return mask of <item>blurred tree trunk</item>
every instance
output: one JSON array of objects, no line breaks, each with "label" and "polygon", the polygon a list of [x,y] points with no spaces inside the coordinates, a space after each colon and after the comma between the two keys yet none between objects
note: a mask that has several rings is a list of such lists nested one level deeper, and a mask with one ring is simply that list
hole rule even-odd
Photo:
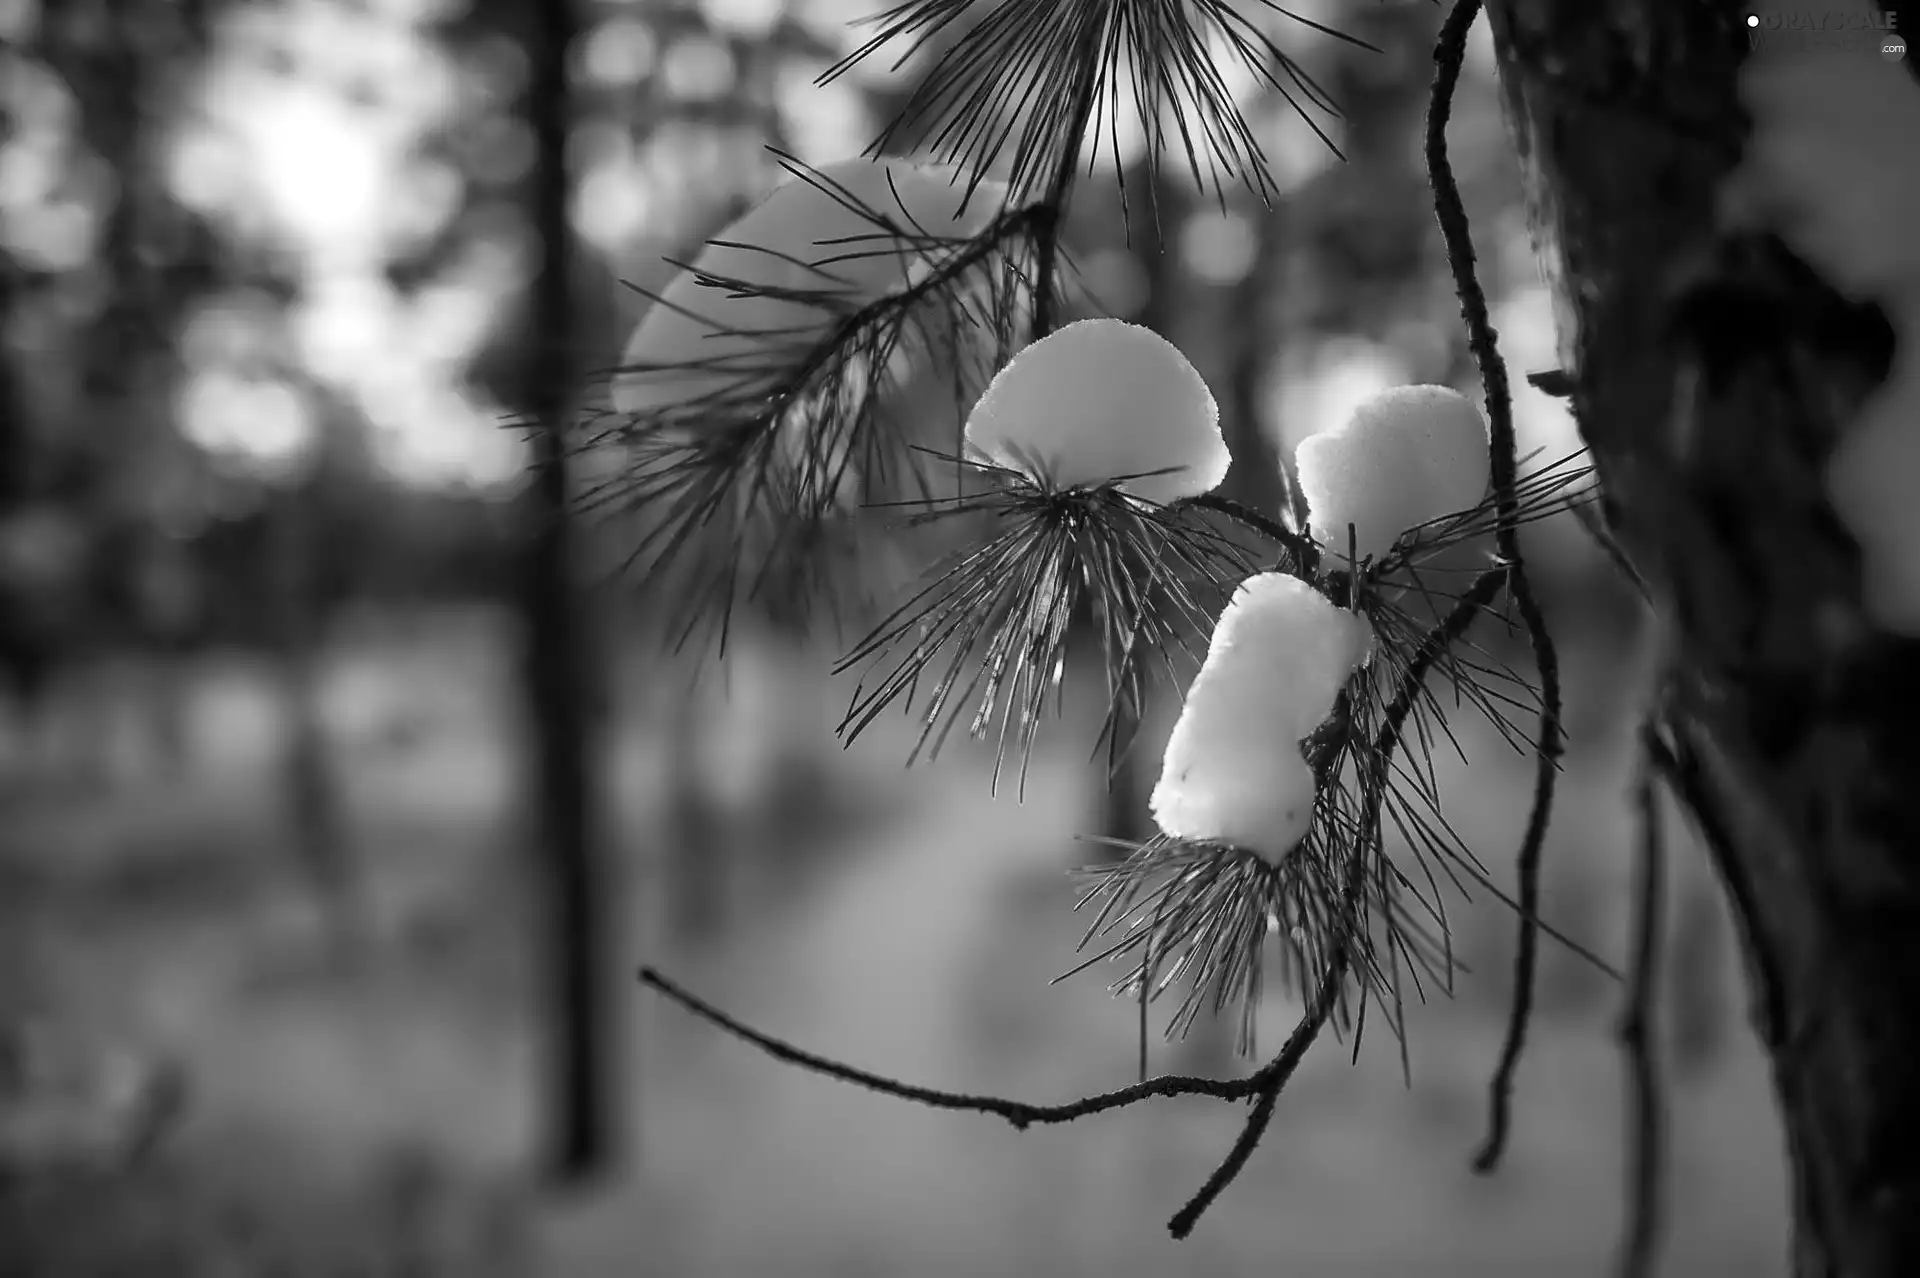
[{"label": "blurred tree trunk", "polygon": [[537,146],[532,217],[543,247],[533,294],[533,349],[527,399],[538,420],[523,604],[527,633],[525,666],[537,757],[537,808],[548,909],[546,928],[552,1016],[550,1172],[559,1184],[581,1183],[606,1171],[616,1153],[618,1120],[612,1088],[609,974],[611,901],[597,843],[595,765],[597,666],[585,596],[578,586],[567,445],[568,421],[576,387],[570,179],[566,160],[572,111],[568,62],[578,27],[571,0],[530,0],[534,13],[527,112]]},{"label": "blurred tree trunk", "polygon": [[1525,174],[1534,224],[1562,307],[1562,360],[1573,381],[1575,411],[1607,484],[1609,522],[1658,595],[1684,798],[1700,825],[1739,924],[1757,1032],[1771,1059],[1793,1178],[1794,1266],[1800,1276],[1882,1278],[1920,1273],[1920,1013],[1920,816],[1912,781],[1920,772],[1920,645],[1875,634],[1861,606],[1859,551],[1828,509],[1821,478],[1835,439],[1888,370],[1894,337],[1878,309],[1847,304],[1771,238],[1715,238],[1714,190],[1739,156],[1745,128],[1735,81],[1747,45],[1743,6],[1731,0],[1615,0],[1587,5],[1493,0],[1491,13],[1504,94]]},{"label": "blurred tree trunk", "polygon": [[708,774],[716,716],[711,703],[713,689],[689,675],[666,691],[670,706],[667,747],[669,844],[667,861],[669,924],[676,940],[695,944],[719,935],[726,927],[733,847],[728,824],[713,797]]},{"label": "blurred tree trunk", "polygon": [[1279,433],[1268,428],[1265,411],[1267,374],[1282,354],[1275,294],[1284,250],[1285,208],[1277,202],[1270,210],[1249,202],[1243,213],[1253,222],[1256,252],[1246,274],[1229,295],[1222,328],[1234,338],[1222,421],[1233,462],[1220,491],[1231,499],[1271,515],[1284,517],[1292,513],[1287,503],[1288,485],[1278,444]]},{"label": "blurred tree trunk", "polygon": [[[91,0],[47,11],[40,34],[41,54],[72,91],[78,111],[78,136],[109,169],[113,183],[100,220],[95,251],[101,301],[90,322],[80,357],[72,426],[64,439],[40,441],[49,451],[45,494],[81,533],[86,550],[72,578],[59,587],[68,597],[60,626],[39,637],[51,642],[37,664],[38,699],[67,683],[102,653],[109,616],[103,605],[113,564],[99,551],[105,532],[117,521],[115,476],[145,449],[156,415],[143,397],[143,380],[161,350],[153,275],[141,260],[143,212],[150,210],[156,185],[149,122],[159,70],[143,53],[141,41],[151,25],[137,0]],[[89,783],[108,778],[108,743],[96,705],[70,702],[52,711],[76,729],[77,765]]]},{"label": "blurred tree trunk", "polygon": [[279,497],[271,515],[273,581],[279,594],[274,619],[286,730],[281,771],[285,809],[298,861],[313,887],[338,958],[344,962],[357,957],[366,930],[363,885],[346,818],[346,806],[324,717],[324,641],[328,611],[321,561],[321,478],[317,472],[302,477]]},{"label": "blurred tree trunk", "polygon": [[11,338],[22,306],[25,273],[11,254],[0,250],[0,681],[11,744],[23,754],[31,753],[29,724],[34,714],[38,647],[27,616],[32,601],[17,558],[18,525],[16,520],[37,493],[42,456],[17,362],[18,356]]},{"label": "blurred tree trunk", "polygon": [[[196,84],[207,39],[202,5],[155,4],[150,0],[80,0],[44,9],[37,49],[75,94],[82,141],[110,171],[93,265],[102,302],[92,319],[79,369],[81,428],[29,441],[33,494],[59,502],[86,526],[91,547],[85,579],[73,583],[81,608],[51,657],[55,666],[84,666],[103,654],[147,660],[146,646],[156,639],[139,576],[143,565],[180,552],[165,528],[191,451],[177,433],[169,409],[179,370],[172,336],[211,276],[208,236],[167,190],[160,125]],[[116,711],[130,695],[138,710],[163,707],[138,680],[104,693]],[[109,714],[93,732],[118,726]]]},{"label": "blurred tree trunk", "polygon": [[[1233,460],[1220,492],[1228,498],[1271,515],[1283,516],[1289,511],[1279,451],[1265,425],[1266,373],[1281,353],[1275,289],[1284,241],[1283,210],[1267,209],[1250,200],[1240,211],[1253,222],[1256,248],[1246,275],[1215,304],[1224,312],[1215,319],[1216,329],[1231,341],[1220,421]],[[1181,1071],[1219,1077],[1233,1071],[1236,1021],[1228,1016],[1198,1017],[1181,1052]]]},{"label": "blurred tree trunk", "polygon": [[[1135,322],[1177,343],[1179,296],[1178,237],[1187,206],[1182,190],[1151,165],[1142,163],[1126,176],[1128,198],[1133,216],[1128,233],[1146,285],[1146,301]],[[1151,683],[1143,691],[1138,721],[1116,723],[1116,731],[1132,744],[1108,778],[1098,830],[1106,837],[1140,844],[1153,836],[1157,829],[1150,815],[1149,798],[1159,765],[1144,731],[1152,724]],[[1105,854],[1117,858],[1125,854],[1122,849],[1108,848]],[[1141,673],[1150,679],[1150,666]]]},{"label": "blurred tree trunk", "polygon": [[141,685],[145,739],[157,771],[163,779],[180,780],[193,765],[192,703],[194,650],[203,642],[206,613],[205,580],[185,541],[154,529],[130,553],[128,569],[134,578],[134,602],[153,667]]}]

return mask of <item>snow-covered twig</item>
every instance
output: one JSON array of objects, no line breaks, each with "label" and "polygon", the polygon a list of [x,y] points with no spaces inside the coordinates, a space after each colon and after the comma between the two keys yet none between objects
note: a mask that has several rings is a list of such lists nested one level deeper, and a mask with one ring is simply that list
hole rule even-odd
[{"label": "snow-covered twig", "polygon": [[1275,564],[1273,569],[1305,577],[1317,575],[1321,550],[1312,538],[1261,512],[1217,493],[1207,493],[1188,499],[1193,506],[1218,513],[1247,529],[1273,541],[1287,552],[1288,559]]}]

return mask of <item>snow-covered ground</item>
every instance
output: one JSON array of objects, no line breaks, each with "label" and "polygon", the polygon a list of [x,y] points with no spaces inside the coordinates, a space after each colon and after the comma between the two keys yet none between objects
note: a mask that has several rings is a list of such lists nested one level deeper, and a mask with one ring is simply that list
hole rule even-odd
[{"label": "snow-covered ground", "polygon": [[[333,702],[382,939],[351,971],[330,966],[258,764],[271,754],[258,677],[235,665],[210,669],[195,698],[205,746],[194,774],[87,803],[12,801],[0,922],[13,991],[179,1054],[193,1080],[190,1117],[145,1180],[68,1207],[0,1214],[10,1248],[29,1236],[144,1258],[141,1274],[408,1273],[622,1276],[1135,1274],[1534,1275],[1607,1272],[1622,1210],[1621,1075],[1605,1006],[1543,1022],[1522,1075],[1516,1142],[1504,1172],[1482,1180],[1465,1166],[1480,1133],[1484,1079],[1499,1045],[1498,971],[1414,1017],[1412,1089],[1386,1036],[1368,1041],[1356,1069],[1331,1042],[1310,1056],[1253,1162],[1185,1244],[1170,1241],[1164,1225],[1233,1141],[1241,1108],[1178,1100],[1023,1135],[995,1118],[921,1110],[778,1065],[632,985],[622,985],[629,1166],[604,1188],[559,1202],[523,1192],[537,1149],[538,1053],[524,929],[536,904],[524,875],[496,633],[476,621],[406,649],[390,639],[344,654]],[[817,706],[824,781],[860,816],[798,894],[749,869],[727,935],[699,946],[672,944],[659,916],[660,779],[666,759],[689,748],[646,713],[620,715],[616,844],[624,855],[622,969],[649,961],[755,1025],[852,1062],[930,1085],[1049,1101],[1132,1081],[1134,1019],[1092,973],[1053,987],[1080,935],[1063,869],[1085,855],[1070,842],[1090,804],[1082,734],[1060,730],[1021,803],[989,797],[982,760],[965,754],[907,773],[890,727],[840,753],[830,703]],[[1784,1273],[1785,1190],[1764,1071],[1742,1033],[1711,1075],[1676,1085],[1672,1273]],[[1620,752],[1602,741],[1572,761],[1557,854],[1618,861]],[[1461,829],[1498,866],[1517,822],[1525,769],[1495,751],[1455,775]],[[780,717],[737,704],[716,753],[745,769]],[[750,831],[743,863],[813,855],[775,820]],[[1476,906],[1472,924],[1504,938],[1509,922]],[[440,1253],[439,1268],[401,1266],[406,1248]],[[33,1274],[130,1272],[74,1262]],[[1157,1048],[1161,1067],[1183,1068],[1179,1051]],[[1290,1015],[1276,1002],[1269,1037]]]}]

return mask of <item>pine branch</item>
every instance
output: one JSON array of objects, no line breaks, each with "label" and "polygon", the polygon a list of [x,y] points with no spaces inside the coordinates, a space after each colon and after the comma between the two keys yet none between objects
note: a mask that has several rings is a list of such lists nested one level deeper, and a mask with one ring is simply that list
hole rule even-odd
[{"label": "pine branch", "polygon": [[[1181,1239],[1246,1165],[1270,1125],[1280,1092],[1323,1029],[1353,1027],[1355,1052],[1371,1003],[1404,1044],[1404,999],[1451,983],[1455,964],[1440,883],[1485,888],[1514,908],[1520,920],[1513,1007],[1492,1094],[1492,1128],[1475,1166],[1490,1169],[1507,1140],[1513,1083],[1530,1021],[1538,942],[1543,931],[1606,967],[1538,919],[1540,864],[1561,750],[1558,662],[1521,558],[1518,527],[1591,501],[1590,471],[1578,455],[1522,475],[1507,378],[1476,272],[1469,225],[1446,154],[1446,125],[1477,0],[1459,0],[1440,30],[1425,146],[1436,212],[1487,402],[1492,497],[1480,506],[1408,531],[1382,559],[1327,573],[1312,537],[1213,495],[1156,507],[1109,483],[1062,488],[1023,462],[1016,471],[919,450],[998,481],[988,494],[915,501],[914,525],[961,515],[993,521],[994,536],[948,558],[930,583],[858,644],[838,669],[871,662],[882,672],[858,688],[840,733],[851,740],[887,706],[931,684],[915,755],[931,754],[963,715],[973,736],[999,735],[995,779],[1009,747],[1025,767],[1048,695],[1058,697],[1068,617],[1090,602],[1107,646],[1108,740],[1141,694],[1145,653],[1167,662],[1207,612],[1194,592],[1246,572],[1195,513],[1208,510],[1276,542],[1276,566],[1369,617],[1384,655],[1350,683],[1330,724],[1306,744],[1317,780],[1313,831],[1281,873],[1242,850],[1162,838],[1141,846],[1080,903],[1106,898],[1084,941],[1124,923],[1125,936],[1086,963],[1138,955],[1114,990],[1139,995],[1140,1013],[1183,974],[1191,979],[1167,1033],[1183,1032],[1202,1011],[1239,1004],[1243,1049],[1251,1052],[1262,940],[1279,919],[1307,1010],[1277,1055],[1234,1082],[1169,1075],[1052,1107],[919,1087],[814,1054],[742,1024],[647,967],[640,980],[692,1013],[789,1064],[918,1104],[999,1115],[1017,1127],[1064,1122],[1166,1095],[1254,1101],[1237,1140],[1169,1227]],[[813,578],[783,569],[828,526],[848,476],[865,486],[896,444],[871,424],[894,353],[911,340],[936,343],[921,308],[995,335],[994,368],[1007,361],[1014,331],[1043,338],[1057,325],[1062,223],[1087,133],[1118,112],[1127,75],[1154,165],[1174,131],[1196,181],[1235,176],[1268,195],[1265,161],[1220,78],[1214,36],[1300,109],[1279,77],[1290,76],[1314,106],[1333,110],[1276,46],[1222,0],[906,0],[877,18],[881,31],[821,78],[829,81],[894,39],[909,39],[909,54],[971,18],[872,150],[917,129],[937,156],[967,172],[969,197],[1010,151],[1009,205],[982,234],[945,242],[887,218],[808,267],[821,283],[781,292],[711,275],[700,283],[733,296],[762,296],[815,312],[794,330],[761,332],[757,356],[704,369],[727,374],[727,390],[657,418],[642,435],[664,451],[638,497],[667,512],[655,557],[674,558],[697,528],[756,514],[773,539],[748,595],[769,577]],[[1429,678],[1436,671],[1538,765],[1514,900],[1507,900],[1443,816],[1430,751],[1449,732]],[[832,289],[838,264],[906,246],[931,267],[907,289],[861,306]],[[1465,638],[1504,588],[1526,626],[1540,673],[1540,691]],[[1499,562],[1462,590],[1434,567],[1441,551],[1491,534]],[[721,539],[722,573],[705,575],[709,600],[733,600],[743,539]],[[1415,853],[1405,869],[1385,854],[1387,821]],[[1413,593],[1444,619],[1427,629],[1401,602]],[[799,465],[770,445],[801,423]],[[1510,716],[1538,715],[1533,740]]]},{"label": "pine branch", "polygon": [[1216,493],[1209,493],[1190,499],[1192,506],[1218,513],[1247,529],[1277,543],[1291,557],[1283,569],[1309,578],[1317,573],[1320,556],[1320,548],[1314,540],[1253,508]]},{"label": "pine branch", "polygon": [[[1364,841],[1342,766],[1353,756],[1335,751],[1316,764],[1316,809],[1307,836],[1277,864],[1243,848],[1158,835],[1141,843],[1102,839],[1125,850],[1125,858],[1083,870],[1096,884],[1075,907],[1102,902],[1082,944],[1124,927],[1124,933],[1057,980],[1113,959],[1132,958],[1135,965],[1109,987],[1148,1006],[1178,981],[1185,990],[1166,1028],[1167,1038],[1188,1034],[1202,1011],[1238,1008],[1237,1051],[1250,1056],[1267,937],[1278,935],[1281,977],[1298,974],[1302,1001],[1312,999],[1311,974],[1323,969],[1339,924],[1329,908],[1339,897],[1342,859]],[[1429,982],[1450,990],[1456,965],[1439,875],[1465,898],[1482,889],[1513,909],[1527,927],[1551,937],[1598,970],[1619,978],[1604,960],[1540,920],[1537,900],[1513,899],[1500,890],[1445,816],[1430,756],[1442,735],[1461,753],[1435,690],[1416,683],[1408,748],[1396,755],[1383,809],[1411,853],[1416,880],[1382,854],[1367,891],[1367,913],[1385,924],[1382,942],[1360,969],[1362,993],[1381,1010],[1405,1054],[1402,998],[1406,981],[1422,999]],[[1441,617],[1460,605],[1484,614],[1507,581],[1505,569],[1493,570],[1467,594],[1422,569],[1444,549],[1493,532],[1499,519],[1495,498],[1403,534],[1384,561],[1365,563],[1356,582],[1342,572],[1320,575],[1323,547],[1263,515],[1211,494],[1189,501],[1284,543],[1276,568],[1310,582],[1330,599],[1357,592],[1357,606],[1372,622],[1378,642],[1373,664],[1385,689],[1397,688],[1420,647],[1426,628],[1399,600],[1410,587]],[[1472,702],[1517,750],[1537,750],[1508,712],[1537,713],[1541,702],[1527,681],[1462,637],[1434,659],[1433,670],[1453,688],[1455,704]],[[1586,496],[1591,472],[1575,453],[1518,479],[1516,505],[1523,519],[1564,511]],[[1354,688],[1351,703],[1365,708],[1372,695],[1369,674]],[[1361,1025],[1339,1012],[1335,1032]]]},{"label": "pine branch", "polygon": [[918,716],[922,727],[909,763],[933,758],[961,720],[976,740],[997,736],[995,786],[1010,750],[1017,761],[1021,792],[1039,726],[1058,699],[1072,617],[1088,606],[1099,620],[1109,704],[1099,739],[1104,745],[1134,719],[1151,658],[1170,670],[1176,652],[1189,655],[1187,632],[1205,628],[1211,594],[1223,594],[1253,567],[1235,542],[1195,520],[1184,503],[1164,508],[1122,490],[1130,475],[1097,485],[1055,487],[1037,465],[1031,473],[958,457],[944,459],[997,483],[987,494],[922,503],[910,522],[919,526],[969,516],[991,520],[992,536],[945,558],[926,585],[875,626],[834,668],[837,675],[865,667],[838,732],[851,743],[892,704],[914,700],[925,677],[930,685]]},{"label": "pine branch", "polygon": [[[648,966],[639,972],[640,981],[698,1017],[788,1064],[875,1092],[933,1108],[992,1114],[1019,1128],[1068,1122],[1160,1097],[1195,1095],[1230,1101],[1254,1098],[1256,1103],[1237,1140],[1214,1173],[1168,1225],[1175,1238],[1186,1238],[1204,1213],[1244,1167],[1268,1127],[1279,1095],[1336,1008],[1356,953],[1365,946],[1364,901],[1370,859],[1357,848],[1348,863],[1341,906],[1344,920],[1309,1008],[1276,1056],[1249,1076],[1235,1080],[1169,1075],[1058,1105],[1036,1105],[1009,1099],[920,1087],[814,1053],[747,1026]],[[1374,779],[1369,791],[1373,806],[1365,819],[1368,838],[1377,841],[1387,781],[1387,762],[1401,744],[1401,735],[1418,696],[1418,688],[1442,653],[1468,630],[1482,602],[1500,587],[1504,573],[1486,573],[1473,595],[1427,634],[1383,716],[1368,753]]]},{"label": "pine branch", "polygon": [[1054,158],[1054,172],[1044,196],[1044,205],[1053,212],[1036,244],[1036,269],[1037,285],[1031,337],[1036,342],[1056,330],[1056,308],[1053,302],[1065,211],[1078,166],[1074,143],[1086,133],[1096,107],[1099,92],[1098,63],[1099,26],[1093,21],[1086,22],[1080,41],[1080,64],[1070,99],[1073,113],[1065,134],[1068,143]]},{"label": "pine branch", "polygon": [[[1211,185],[1223,201],[1226,182],[1243,180],[1265,199],[1277,190],[1264,153],[1222,75],[1222,59],[1241,63],[1263,85],[1282,96],[1327,147],[1339,151],[1314,113],[1337,117],[1340,112],[1310,74],[1229,0],[906,0],[868,20],[878,31],[818,79],[827,84],[896,41],[906,42],[895,69],[951,31],[959,31],[870,148],[876,154],[922,147],[980,179],[1003,170],[1022,199],[1053,188],[1059,174],[1075,168],[1087,136],[1111,146],[1117,162],[1119,116],[1128,108],[1147,140],[1150,164],[1156,166],[1174,138],[1197,185]],[[1267,0],[1258,2],[1273,15],[1363,49],[1377,48]]]},{"label": "pine branch", "polygon": [[[716,240],[717,247],[772,253],[768,263],[786,265],[779,283],[696,271],[698,292],[719,299],[763,299],[780,319],[751,331],[707,318],[665,296],[645,295],[702,325],[717,352],[699,361],[622,367],[613,374],[643,387],[656,375],[673,389],[637,414],[591,413],[576,427],[571,452],[587,464],[612,462],[611,473],[579,496],[575,512],[641,521],[622,566],[657,589],[671,640],[684,647],[704,625],[717,631],[724,652],[735,606],[753,601],[801,621],[834,582],[849,578],[838,561],[863,552],[861,540],[843,533],[862,498],[902,485],[928,491],[903,439],[887,427],[883,413],[903,363],[945,348],[958,374],[982,329],[997,335],[1026,303],[1020,260],[1050,216],[1040,207],[1004,209],[975,236],[950,238],[927,234],[903,209],[872,208],[823,175],[782,154],[782,163],[856,215],[855,232],[825,244],[812,260]],[[859,303],[836,270],[848,264],[910,255],[922,270],[882,296]]]},{"label": "pine branch", "polygon": [[1504,488],[1496,481],[1487,498],[1471,509],[1442,516],[1404,531],[1373,571],[1378,578],[1388,579],[1436,559],[1450,549],[1491,535],[1499,540],[1505,530],[1513,530],[1570,512],[1577,517],[1598,503],[1597,472],[1584,447],[1530,470],[1520,470],[1538,456],[1536,452],[1510,462]]},{"label": "pine branch", "polygon": [[[1227,1157],[1192,1200],[1171,1220],[1169,1230],[1177,1240],[1187,1238],[1198,1219],[1245,1165],[1269,1124],[1279,1095],[1299,1061],[1327,1022],[1346,976],[1354,946],[1365,941],[1363,910],[1367,862],[1357,849],[1351,863],[1343,903],[1348,921],[1334,950],[1320,991],[1280,1054],[1261,1072],[1269,1074],[1256,1093],[1257,1101]],[[1387,710],[1368,761],[1377,769],[1370,795],[1377,805],[1388,792],[1386,770],[1417,697],[1417,689],[1441,654],[1464,633],[1475,617],[1476,607],[1462,605],[1429,632],[1396,695]],[[1369,813],[1367,832],[1371,841],[1378,841],[1380,812],[1377,806]],[[1487,574],[1488,597],[1494,588],[1494,574]]]}]

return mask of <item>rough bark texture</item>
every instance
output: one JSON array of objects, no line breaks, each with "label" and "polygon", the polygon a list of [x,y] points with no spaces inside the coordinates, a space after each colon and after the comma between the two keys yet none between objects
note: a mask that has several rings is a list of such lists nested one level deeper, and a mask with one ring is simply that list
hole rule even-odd
[{"label": "rough bark texture", "polygon": [[1668,644],[1685,787],[1741,924],[1757,1030],[1772,1060],[1793,1176],[1796,1272],[1862,1278],[1920,1273],[1920,806],[1908,789],[1920,771],[1911,721],[1920,704],[1920,646],[1876,635],[1860,610],[1858,552],[1826,506],[1820,480],[1832,443],[1888,368],[1893,335],[1877,309],[1848,305],[1769,237],[1715,235],[1712,193],[1738,157],[1745,127],[1735,88],[1747,41],[1735,0],[1493,0],[1490,9],[1508,112],[1524,167],[1539,245],[1562,306],[1562,358],[1576,385],[1575,408],[1608,490],[1608,518],[1635,563],[1656,583]]}]

